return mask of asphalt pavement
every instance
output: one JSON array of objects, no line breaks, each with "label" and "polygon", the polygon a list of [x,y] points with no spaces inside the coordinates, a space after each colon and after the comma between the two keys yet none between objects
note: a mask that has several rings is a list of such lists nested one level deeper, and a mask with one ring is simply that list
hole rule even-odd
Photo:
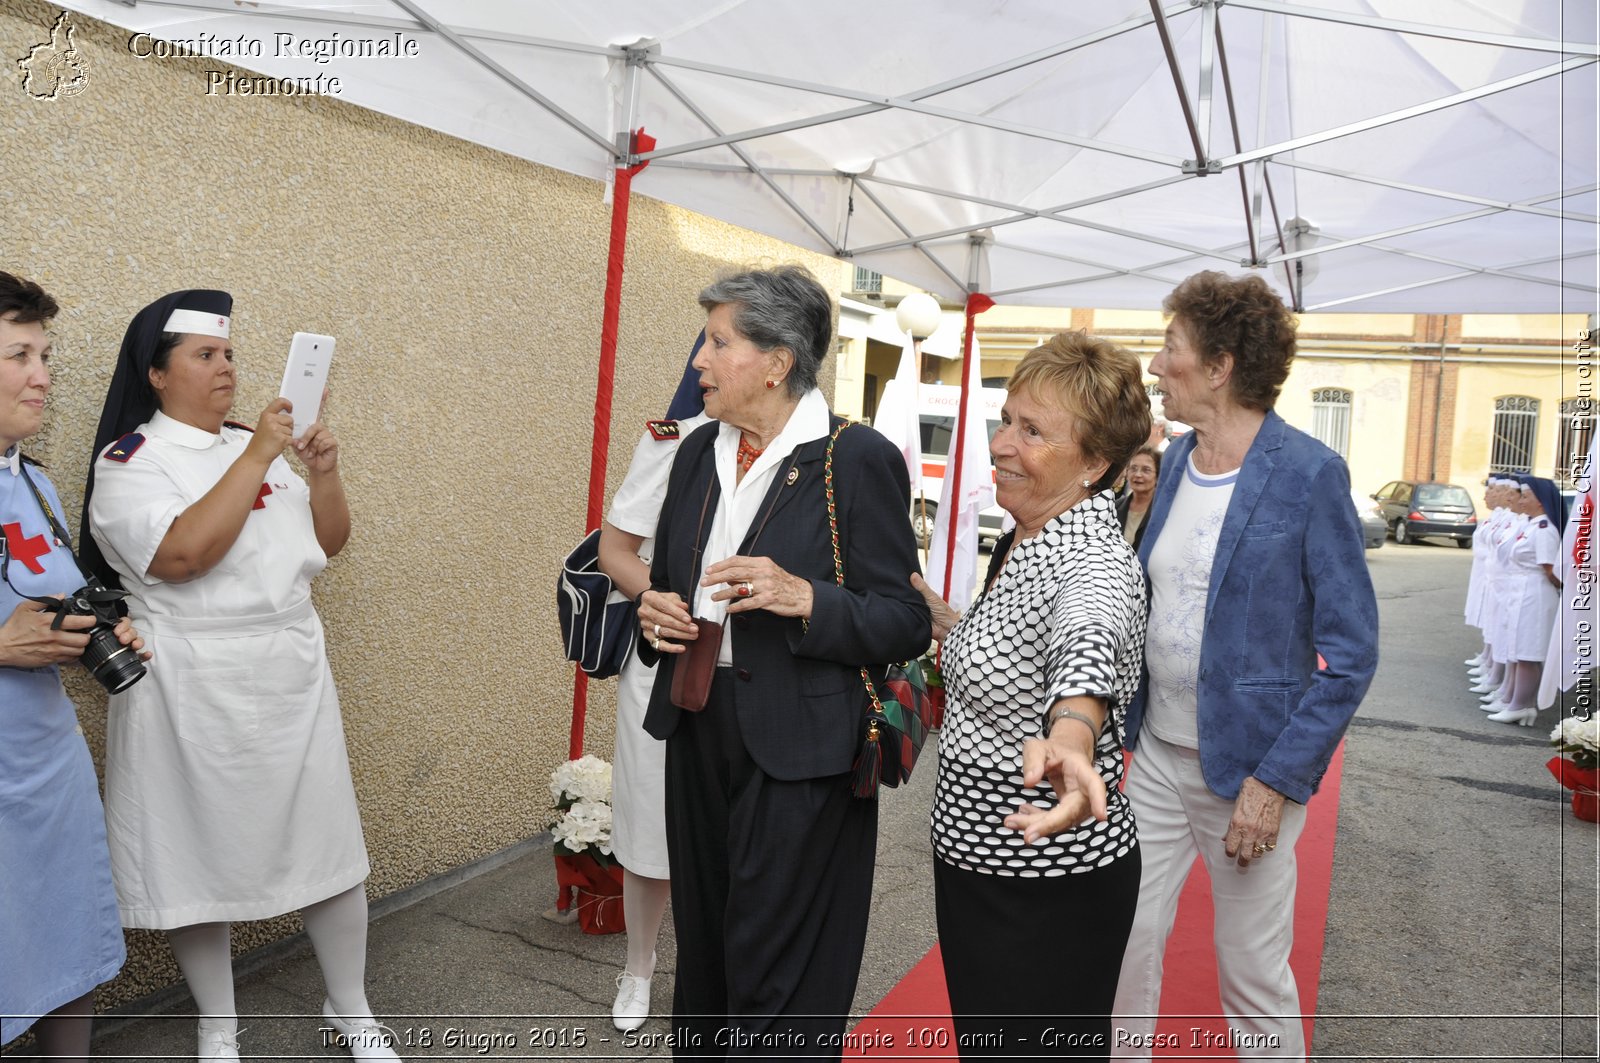
[{"label": "asphalt pavement", "polygon": [[[1313,1055],[1318,1059],[1596,1059],[1597,993],[1597,827],[1573,819],[1564,794],[1545,769],[1553,710],[1528,729],[1490,723],[1467,691],[1463,660],[1478,648],[1460,619],[1471,553],[1426,542],[1368,552],[1380,602],[1382,649],[1377,679],[1349,734]],[[376,904],[369,949],[369,999],[400,1037],[404,1058],[646,1059],[667,1057],[674,948],[670,912],[660,940],[652,1001],[658,1016],[631,1037],[611,1028],[609,1010],[625,949],[621,936],[590,936],[542,917],[556,895],[548,836]],[[931,746],[909,787],[884,794],[871,928],[856,1000],[857,1013],[869,1011],[935,942],[927,815],[935,770]],[[320,1032],[321,980],[303,937],[240,959],[236,970],[246,1058],[333,1060],[349,1057]],[[192,1059],[193,1004],[181,987],[99,1020],[95,1048],[100,1059]],[[873,1058],[914,1058],[902,1047]]]}]

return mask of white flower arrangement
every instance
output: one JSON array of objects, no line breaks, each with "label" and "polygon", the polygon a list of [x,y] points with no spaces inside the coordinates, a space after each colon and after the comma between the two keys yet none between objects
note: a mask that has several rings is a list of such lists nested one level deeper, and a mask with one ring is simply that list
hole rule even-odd
[{"label": "white flower arrangement", "polygon": [[1593,769],[1600,765],[1600,716],[1592,716],[1586,719],[1576,716],[1569,716],[1562,719],[1550,735],[1551,744],[1557,746],[1564,753],[1570,754],[1575,765],[1580,768]]},{"label": "white flower arrangement", "polygon": [[556,808],[565,813],[552,829],[556,851],[570,855],[587,854],[604,863],[612,862],[611,834],[612,822],[611,794],[612,768],[608,762],[592,755],[586,755],[581,758],[563,763],[552,774],[549,789]]}]

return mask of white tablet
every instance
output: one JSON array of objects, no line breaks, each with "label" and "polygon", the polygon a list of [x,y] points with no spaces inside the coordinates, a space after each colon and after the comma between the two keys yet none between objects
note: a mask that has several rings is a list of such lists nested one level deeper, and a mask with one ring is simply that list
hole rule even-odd
[{"label": "white tablet", "polygon": [[298,440],[318,418],[323,392],[327,382],[329,366],[334,352],[335,340],[333,336],[296,332],[293,337],[279,395],[292,401],[294,422],[293,437]]}]

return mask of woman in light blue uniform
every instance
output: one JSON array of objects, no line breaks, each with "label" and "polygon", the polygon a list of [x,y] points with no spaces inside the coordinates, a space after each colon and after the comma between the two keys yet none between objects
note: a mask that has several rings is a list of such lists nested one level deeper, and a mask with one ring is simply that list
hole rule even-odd
[{"label": "woman in light blue uniform", "polygon": [[[0,271],[0,559],[6,579],[0,581],[0,845],[0,1044],[34,1028],[42,1055],[70,1059],[88,1058],[94,988],[116,975],[124,963],[123,934],[111,878],[104,821],[95,771],[72,703],[63,688],[58,665],[77,660],[87,644],[88,617],[67,617],[59,630],[52,630],[53,614],[24,596],[54,596],[72,593],[86,583],[66,545],[59,541],[34,485],[64,528],[60,499],[41,469],[20,454],[19,444],[41,428],[50,381],[45,323],[57,313],[57,303],[36,285]],[[125,619],[116,629],[121,640],[139,650],[142,645]]]}]

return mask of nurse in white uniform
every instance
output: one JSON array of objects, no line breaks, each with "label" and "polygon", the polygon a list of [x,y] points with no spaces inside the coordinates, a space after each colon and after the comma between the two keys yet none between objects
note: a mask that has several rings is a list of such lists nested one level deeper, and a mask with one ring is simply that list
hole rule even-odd
[{"label": "nurse in white uniform", "polygon": [[1506,555],[1506,595],[1501,604],[1500,632],[1512,682],[1505,707],[1487,717],[1491,721],[1532,727],[1538,714],[1537,695],[1559,601],[1561,584],[1553,569],[1560,550],[1565,511],[1557,486],[1549,479],[1529,476],[1520,488],[1512,507],[1526,518]]},{"label": "nurse in white uniform", "polygon": [[[613,769],[613,851],[624,872],[624,921],[627,928],[628,954],[612,1010],[613,1024],[623,1032],[640,1028],[649,1016],[656,941],[671,892],[665,825],[665,743],[646,733],[642,726],[656,672],[631,651],[619,677],[616,747]],[[707,420],[692,362],[669,408],[667,421],[650,421],[635,448],[629,471],[613,498],[599,545],[599,565],[620,591],[632,599],[650,587],[649,564],[654,552],[654,536],[677,444]]]},{"label": "nurse in white uniform", "polygon": [[[85,560],[129,591],[129,611],[157,656],[147,680],[110,699],[105,800],[113,875],[124,926],[165,930],[200,1012],[199,1059],[234,1060],[240,1054],[230,954],[230,922],[301,911],[327,985],[324,1020],[357,1059],[396,1060],[392,1038],[371,1014],[364,987],[369,869],[322,626],[309,597],[310,581],[349,538],[350,515],[339,473],[337,440],[319,421],[295,441],[288,400],[273,400],[252,429],[223,422],[233,404],[235,377],[229,331],[231,296],[218,291],[183,291],[166,296],[136,314],[127,331],[100,424],[85,500]],[[303,481],[282,455],[292,448],[309,476]]]}]

